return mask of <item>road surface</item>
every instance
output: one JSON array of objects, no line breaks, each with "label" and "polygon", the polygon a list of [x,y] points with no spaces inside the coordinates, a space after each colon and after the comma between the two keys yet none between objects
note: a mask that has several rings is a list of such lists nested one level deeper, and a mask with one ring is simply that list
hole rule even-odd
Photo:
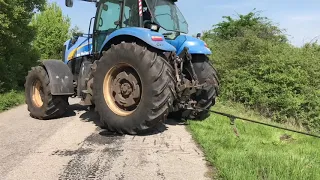
[{"label": "road surface", "polygon": [[108,179],[139,180],[166,179],[170,180],[179,179],[188,179],[193,180],[210,179],[210,171],[207,166],[203,154],[193,141],[190,134],[186,130],[184,125],[179,124],[174,121],[168,121],[168,123],[157,127],[149,135],[131,136],[127,135],[121,136],[112,134],[99,128],[97,124],[98,115],[77,104],[78,99],[69,99],[71,105],[65,117],[53,120],[37,120],[30,117],[25,104],[0,114],[0,179],[5,180],[30,180],[71,179],[94,179],[101,180]]}]

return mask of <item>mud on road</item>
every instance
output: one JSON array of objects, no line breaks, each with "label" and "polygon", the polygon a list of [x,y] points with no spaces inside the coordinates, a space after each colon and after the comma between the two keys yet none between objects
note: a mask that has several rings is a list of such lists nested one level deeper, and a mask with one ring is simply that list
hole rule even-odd
[{"label": "mud on road", "polygon": [[95,179],[99,180],[110,179],[137,179],[141,180],[162,179],[189,179],[193,180],[210,179],[210,174],[201,150],[196,146],[190,135],[186,130],[184,125],[171,120],[164,125],[156,127],[150,134],[135,136],[125,135],[121,136],[113,134],[101,129],[97,125],[98,115],[76,104],[80,100],[76,99],[70,99],[71,104],[70,109],[64,118],[44,121],[30,118],[25,105],[20,106],[6,112],[0,114],[0,139],[1,143],[0,154],[0,175],[1,179],[15,180],[24,179],[40,180],[47,179]]}]

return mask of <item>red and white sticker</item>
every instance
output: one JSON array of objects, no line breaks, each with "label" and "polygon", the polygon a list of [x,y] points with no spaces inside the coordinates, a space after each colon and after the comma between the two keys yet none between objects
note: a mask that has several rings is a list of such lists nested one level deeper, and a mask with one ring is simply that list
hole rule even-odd
[{"label": "red and white sticker", "polygon": [[142,17],[143,15],[142,2],[142,0],[138,0],[139,4],[139,16]]}]

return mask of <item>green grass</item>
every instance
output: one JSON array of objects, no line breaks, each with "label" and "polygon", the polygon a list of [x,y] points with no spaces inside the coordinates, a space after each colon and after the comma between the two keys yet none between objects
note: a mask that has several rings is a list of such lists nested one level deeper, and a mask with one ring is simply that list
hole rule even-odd
[{"label": "green grass", "polygon": [[13,107],[24,103],[24,92],[22,91],[11,91],[9,92],[0,94],[0,112],[7,110]]},{"label": "green grass", "polygon": [[[207,160],[217,169],[217,177],[223,179],[237,179],[241,180],[260,179],[273,179],[275,180],[282,179],[295,180],[293,179],[320,180],[320,175],[319,171],[320,167],[320,139],[315,138],[272,128],[239,120],[236,120],[236,126],[241,137],[236,137],[229,123],[229,119],[220,115],[212,114],[207,120],[200,122],[194,121],[190,121],[189,129],[195,139],[202,147],[205,153]],[[231,113],[238,116],[261,120],[269,122],[269,120],[256,114],[254,111],[246,111],[244,107],[240,105],[229,103],[219,103],[212,109],[224,112]],[[287,140],[280,140],[280,137],[285,134],[292,136]]]}]

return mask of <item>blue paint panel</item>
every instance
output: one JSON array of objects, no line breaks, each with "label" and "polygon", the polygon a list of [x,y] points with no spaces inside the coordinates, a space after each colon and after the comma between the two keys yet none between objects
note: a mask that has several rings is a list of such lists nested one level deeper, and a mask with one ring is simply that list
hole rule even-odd
[{"label": "blue paint panel", "polygon": [[[92,50],[92,48],[91,50],[92,44],[89,44],[89,46],[87,42],[85,42],[83,46],[82,44],[77,50],[75,56],[76,57],[84,56],[89,55]],[[89,43],[91,43],[90,40]]]},{"label": "blue paint panel", "polygon": [[159,36],[165,39],[163,35],[157,32],[151,31],[150,29],[135,27],[131,27],[127,28],[122,28],[118,30],[115,31],[108,36],[104,42],[102,47],[100,50],[101,53],[103,47],[113,38],[117,36],[126,35],[134,36],[135,37],[140,39],[155,48],[165,51],[176,51],[176,48],[164,40],[162,41],[154,41],[152,40],[152,36]]},{"label": "blue paint panel", "polygon": [[[121,35],[128,35],[136,37],[142,40],[148,44],[158,49],[165,51],[175,51],[179,55],[182,51],[184,47],[189,47],[189,54],[204,54],[208,55],[212,54],[209,48],[205,47],[205,42],[199,39],[190,36],[182,35],[178,36],[175,40],[155,41],[151,40],[152,36],[159,36],[165,39],[163,35],[157,32],[152,31],[148,29],[135,27],[131,27],[129,28],[123,28],[115,31],[109,35],[106,39],[103,44],[104,45],[111,40],[111,39]],[[63,44],[66,45],[65,58],[65,64],[67,64],[69,60],[68,59],[69,54],[75,50],[73,58],[78,57],[85,56],[92,53],[92,38],[89,39],[89,46],[87,37],[79,37],[77,41],[74,45],[70,46],[70,39]],[[100,53],[102,49],[101,47]]]},{"label": "blue paint panel", "polygon": [[192,54],[204,54],[208,55],[212,54],[211,50],[205,46],[205,42],[199,39],[190,36],[182,35],[181,35],[176,38],[177,39],[171,40],[167,40],[167,42],[174,46],[177,50],[176,54],[180,54],[184,48],[184,47],[188,47],[189,49],[189,53]]},{"label": "blue paint panel", "polygon": [[71,45],[70,42],[71,41],[70,39],[65,42],[64,45],[66,46],[66,50],[64,55],[65,57],[65,62],[63,63],[67,64],[69,60],[68,59],[69,54],[75,50],[73,58],[83,56],[85,56],[92,53],[92,38],[89,39],[89,46],[88,43],[88,38],[86,37],[79,37],[75,44]]}]

